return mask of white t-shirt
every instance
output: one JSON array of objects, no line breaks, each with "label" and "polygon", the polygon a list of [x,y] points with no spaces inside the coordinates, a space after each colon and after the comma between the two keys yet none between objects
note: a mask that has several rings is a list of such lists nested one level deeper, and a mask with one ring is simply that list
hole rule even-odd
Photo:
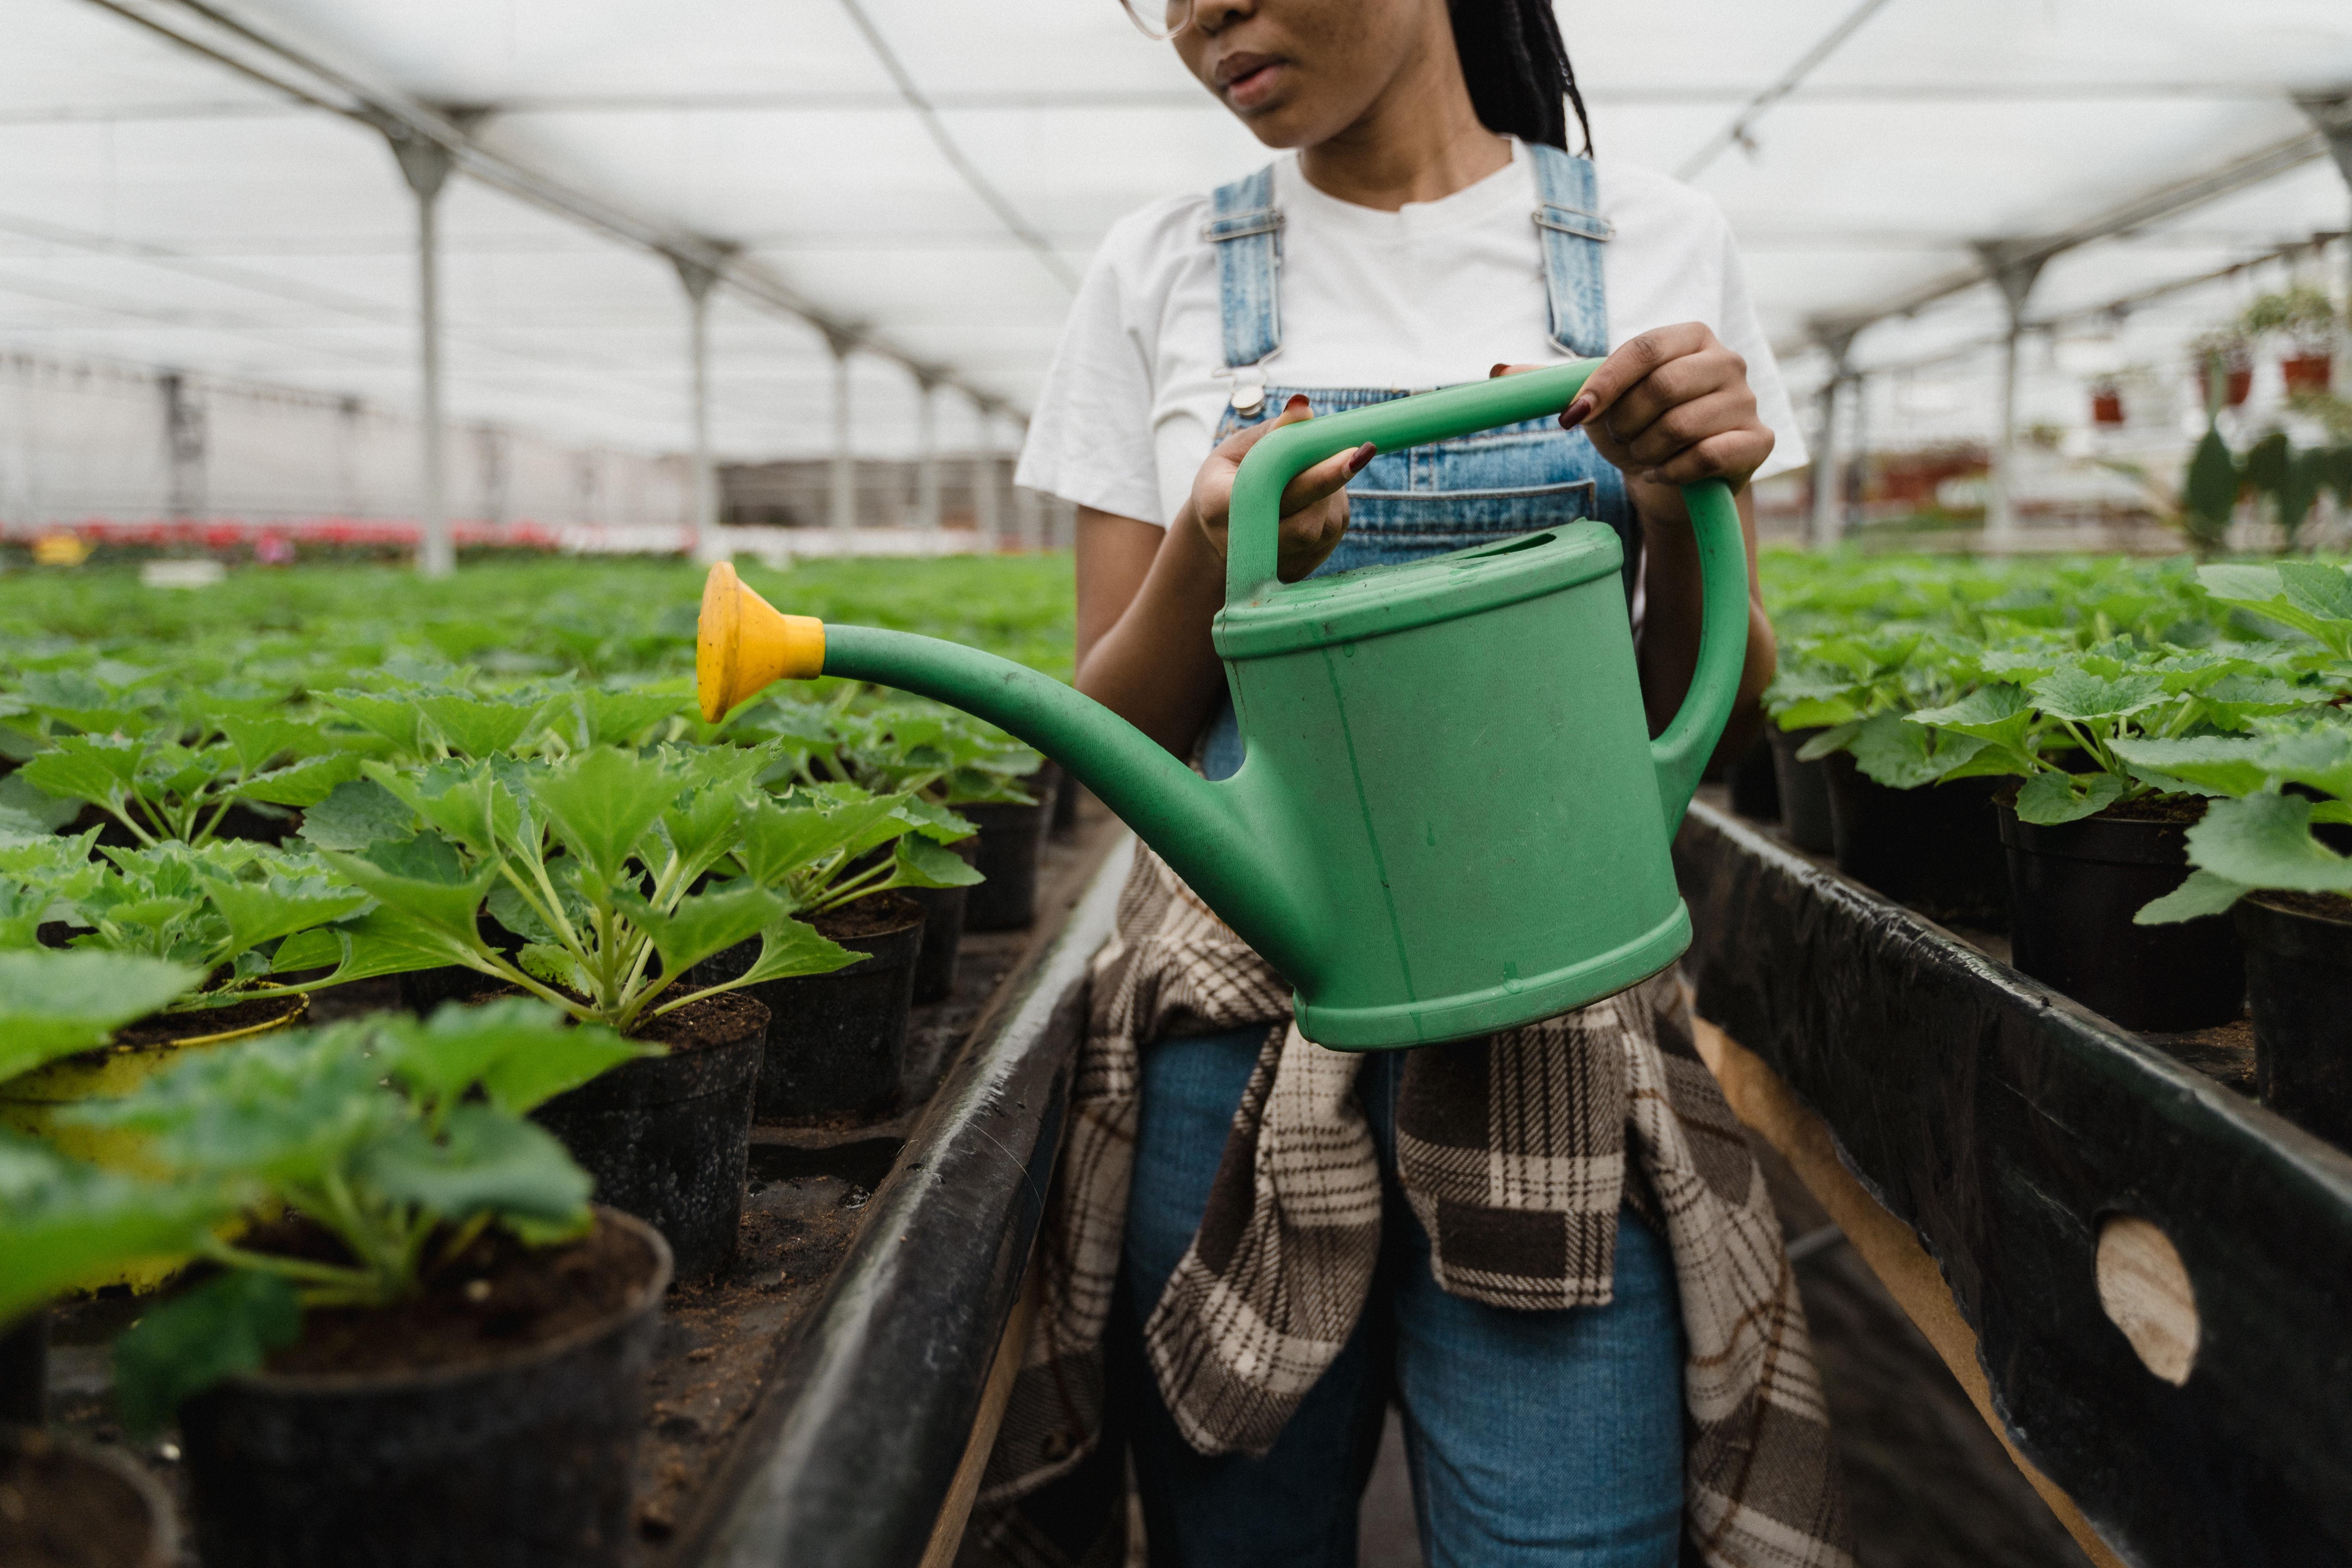
[{"label": "white t-shirt", "polygon": [[[1278,387],[1424,389],[1484,378],[1494,363],[1550,363],[1568,358],[1550,342],[1531,161],[1515,140],[1510,165],[1449,196],[1386,212],[1346,203],[1315,189],[1289,154],[1275,163],[1275,201],[1285,216],[1279,278],[1282,346],[1262,367],[1265,383]],[[1109,230],[1081,286],[1030,423],[1016,482],[1086,506],[1164,526],[1186,499],[1234,389],[1223,369],[1217,261],[1202,231],[1212,212],[1208,195],[1164,199],[1121,220]],[[1761,417],[1779,440],[1759,478],[1802,466],[1806,458],[1788,395],[1752,307],[1727,223],[1708,197],[1646,169],[1603,160],[1597,164],[1599,206],[1616,232],[1603,250],[1611,346],[1654,327],[1698,320],[1745,359]]]}]

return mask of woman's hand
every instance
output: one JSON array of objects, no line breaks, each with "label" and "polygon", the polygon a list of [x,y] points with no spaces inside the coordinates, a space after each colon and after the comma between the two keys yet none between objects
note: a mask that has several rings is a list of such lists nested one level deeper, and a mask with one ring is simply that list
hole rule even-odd
[{"label": "woman's hand", "polygon": [[[1333,457],[1295,476],[1282,494],[1277,569],[1282,582],[1297,581],[1328,559],[1345,531],[1349,515],[1345,486],[1376,453],[1370,443]],[[1197,525],[1220,560],[1225,556],[1232,490],[1244,457],[1272,430],[1310,418],[1307,398],[1295,395],[1276,418],[1234,433],[1218,445],[1198,472],[1188,506]]]},{"label": "woman's hand", "polygon": [[[1643,518],[1664,521],[1688,521],[1678,486],[1715,477],[1739,491],[1773,450],[1776,437],[1760,422],[1743,360],[1702,323],[1687,322],[1640,333],[1610,353],[1560,417],[1564,428],[1584,428],[1599,453],[1625,474],[1630,497]],[[1492,374],[1512,374],[1533,366],[1497,366]]]}]

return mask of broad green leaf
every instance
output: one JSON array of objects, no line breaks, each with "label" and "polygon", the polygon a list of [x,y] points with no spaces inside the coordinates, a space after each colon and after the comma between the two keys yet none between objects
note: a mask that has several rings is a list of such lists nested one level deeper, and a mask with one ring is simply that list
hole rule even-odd
[{"label": "broad green leaf", "polygon": [[1801,763],[1814,762],[1848,749],[1861,728],[1862,722],[1859,719],[1850,718],[1826,727],[1808,739],[1796,752],[1796,760]]},{"label": "broad green leaf", "polygon": [[411,839],[374,844],[363,856],[321,850],[321,857],[387,910],[427,930],[452,939],[469,950],[480,945],[475,917],[498,874],[496,866],[488,866],[469,876],[455,852],[437,837],[421,836]]},{"label": "broad green leaf", "polygon": [[231,1213],[234,1206],[224,1193],[207,1184],[163,1184],[90,1166],[60,1155],[45,1144],[0,1131],[0,1325],[68,1289],[85,1284],[103,1271],[140,1259],[171,1259],[188,1255],[209,1226]]},{"label": "broad green leaf", "polygon": [[525,973],[548,984],[586,996],[595,990],[594,982],[570,949],[558,942],[526,942],[517,953],[514,961]]},{"label": "broad green leaf", "polygon": [[919,834],[900,838],[896,847],[896,868],[892,885],[929,888],[945,888],[973,885],[984,880],[982,873],[957,854]]},{"label": "broad green leaf", "polygon": [[580,1025],[558,1031],[552,1038],[505,1056],[486,1071],[482,1087],[491,1104],[516,1115],[525,1114],[552,1098],[584,1084],[625,1061],[665,1054],[662,1047],[629,1042],[600,1026]]},{"label": "broad green leaf", "polygon": [[576,1225],[584,1220],[593,1182],[546,1130],[489,1105],[464,1104],[450,1110],[438,1142],[415,1122],[362,1152],[353,1173],[373,1189],[396,1202],[413,1203],[442,1221],[458,1224],[478,1213],[509,1214],[553,1225]]},{"label": "broad green leaf", "polygon": [[836,944],[803,921],[789,921],[761,931],[762,950],[751,968],[732,984],[744,985],[773,979],[829,973],[866,956]]},{"label": "broad green leaf", "polygon": [[2165,695],[2163,678],[2154,675],[2100,676],[2080,668],[2063,668],[2032,683],[2028,691],[2041,710],[2053,717],[2081,721],[2124,718],[2161,702]]},{"label": "broad green leaf", "polygon": [[90,854],[101,829],[92,828],[73,837],[58,837],[47,834],[13,837],[0,837],[0,874],[28,879],[58,879],[89,866]]},{"label": "broad green leaf", "polygon": [[487,858],[499,854],[502,847],[514,845],[522,828],[520,805],[488,767],[479,764],[444,763],[419,773],[405,772],[376,761],[362,764],[368,775],[422,818],[475,857]]},{"label": "broad green leaf", "polygon": [[235,952],[223,955],[224,959],[277,938],[326,924],[356,912],[367,900],[367,895],[321,877],[291,878],[276,875],[260,883],[209,878],[205,885],[210,900],[227,922]]},{"label": "broad green leaf", "polygon": [[2282,562],[2276,568],[2286,600],[2296,608],[2315,618],[2352,625],[2352,578],[2343,568],[2309,562]]},{"label": "broad green leaf", "polygon": [[2191,864],[2246,888],[2315,892],[2352,893],[2352,861],[2322,845],[2311,833],[2310,802],[2297,795],[2258,794],[2241,799],[2214,801],[2187,837]]},{"label": "broad green leaf", "polygon": [[1978,688],[1955,703],[1938,708],[1916,710],[1906,716],[1910,723],[1955,731],[2000,745],[2021,749],[2032,723],[2034,709],[2023,691],[2011,684],[1994,684]]},{"label": "broad green leaf", "polygon": [[321,694],[322,700],[409,755],[422,755],[426,750],[421,729],[422,713],[414,699],[406,696],[385,696],[357,690],[344,689]]},{"label": "broad green leaf", "polygon": [[228,1272],[153,1308],[116,1341],[113,1356],[114,1391],[124,1426],[134,1436],[147,1437],[169,1424],[184,1400],[230,1375],[258,1370],[271,1351],[289,1345],[299,1337],[303,1311],[293,1286],[274,1275],[241,1270]]},{"label": "broad green leaf", "polygon": [[674,850],[692,876],[708,868],[731,846],[743,808],[742,799],[735,788],[705,786],[665,812],[660,819]]},{"label": "broad green leaf", "polygon": [[1980,737],[1953,732],[1937,732],[1906,721],[1903,714],[1886,710],[1864,722],[1849,747],[1860,770],[1876,783],[1901,790],[1931,784],[1982,751],[1988,742]]},{"label": "broad green leaf", "polygon": [[702,960],[762,932],[790,913],[786,900],[759,887],[740,887],[688,897],[667,916],[656,911],[642,897],[627,891],[615,891],[614,905],[652,939],[662,961],[662,975],[674,979]]},{"label": "broad green leaf", "polygon": [[101,1046],[116,1027],[160,1009],[202,983],[203,970],[132,954],[80,950],[29,949],[0,952],[0,1080],[7,1079],[55,1058]]},{"label": "broad green leaf", "polygon": [[688,704],[685,697],[677,692],[581,690],[571,695],[570,702],[578,744],[587,749],[623,744],[635,740],[658,721],[681,712]]},{"label": "broad green leaf", "polygon": [[2126,787],[2125,781],[2106,773],[2075,776],[2053,770],[2032,774],[2020,789],[2014,810],[2021,820],[2041,826],[2054,826],[2091,816],[2120,799]]},{"label": "broad green leaf", "polygon": [[307,810],[319,805],[336,791],[360,778],[360,757],[346,752],[304,759],[289,765],[248,778],[237,787],[236,794],[242,798]]},{"label": "broad green leaf", "polygon": [[2209,736],[2180,740],[2118,740],[2112,744],[2116,755],[2137,769],[2145,769],[2198,786],[2233,795],[2249,795],[2262,788],[2269,775],[2260,758],[2268,742],[2253,736]]},{"label": "broad green leaf", "polygon": [[215,723],[225,738],[237,772],[250,775],[263,771],[279,755],[290,755],[298,759],[328,752],[333,744],[316,725],[274,718],[215,717]]},{"label": "broad green leaf", "polygon": [[656,762],[618,749],[603,748],[580,753],[533,779],[532,792],[553,833],[604,887],[615,887],[625,879],[627,861],[680,790],[677,780]]},{"label": "broad green leaf", "polygon": [[423,699],[417,705],[451,750],[476,759],[507,753],[538,718],[544,706],[537,700],[515,702],[452,695]]},{"label": "broad green leaf", "polygon": [[461,1099],[499,1063],[512,1056],[547,1048],[572,1035],[561,1012],[547,1004],[528,997],[504,997],[479,1004],[446,1003],[426,1021],[387,1016],[379,1022],[375,1051],[397,1080],[422,1095],[451,1102]]},{"label": "broad green leaf", "polygon": [[305,810],[300,837],[322,849],[358,852],[375,843],[404,839],[415,834],[418,823],[414,810],[372,779],[357,779],[337,785],[318,804]]},{"label": "broad green leaf", "polygon": [[31,826],[19,830],[51,834],[64,828],[79,814],[80,803],[77,797],[55,797],[39,789],[19,769],[0,777],[0,809],[24,817]]},{"label": "broad green leaf", "polygon": [[2134,924],[2144,925],[2174,923],[2226,912],[2249,889],[2204,869],[2192,869],[2179,887],[2142,907],[2134,916]]},{"label": "broad green leaf", "polygon": [[16,771],[26,782],[51,797],[86,801],[116,808],[135,787],[142,764],[150,749],[142,742],[84,735],[59,737],[55,749],[29,761]]},{"label": "broad green leaf", "polygon": [[772,800],[755,800],[747,806],[741,817],[735,858],[750,880],[761,887],[783,887],[793,877],[821,858],[845,850],[846,837],[835,816],[811,806],[782,805]]}]

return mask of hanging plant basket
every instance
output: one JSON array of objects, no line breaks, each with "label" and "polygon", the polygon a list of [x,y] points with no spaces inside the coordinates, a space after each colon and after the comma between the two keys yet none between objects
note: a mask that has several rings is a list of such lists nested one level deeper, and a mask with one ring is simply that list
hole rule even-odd
[{"label": "hanging plant basket", "polygon": [[2281,369],[2285,389],[2290,395],[2300,394],[2325,394],[2329,390],[2332,381],[2332,354],[2328,350],[2305,348],[2295,351],[2281,358]]}]

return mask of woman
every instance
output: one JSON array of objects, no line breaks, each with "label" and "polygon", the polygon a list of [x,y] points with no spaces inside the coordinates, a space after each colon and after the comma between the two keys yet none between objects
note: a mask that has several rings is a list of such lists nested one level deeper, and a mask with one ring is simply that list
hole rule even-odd
[{"label": "woman", "polygon": [[[1099,965],[1045,1256],[1044,1308],[989,1478],[983,1537],[1024,1562],[1108,1550],[1076,1497],[1116,1479],[1116,1435],[1127,1436],[1155,1564],[1354,1563],[1356,1508],[1391,1402],[1401,1409],[1423,1547],[1433,1564],[1671,1565],[1685,1543],[1711,1563],[1843,1563],[1843,1527],[1799,1308],[1761,1181],[1690,1040],[1671,976],[1568,1016],[1485,1041],[1356,1058],[1321,1050],[1287,1027],[1286,987],[1145,852],[1121,905],[1118,938]],[[1568,109],[1585,117],[1547,0],[1129,0],[1262,142],[1297,153],[1210,194],[1156,204],[1114,226],[1086,280],[1033,421],[1019,480],[1077,503],[1077,686],[1215,778],[1236,770],[1243,752],[1209,629],[1222,601],[1227,504],[1240,458],[1274,426],[1514,366],[1607,355],[1560,416],[1406,453],[1358,448],[1300,474],[1285,495],[1280,558],[1285,579],[1440,552],[1561,522],[1599,518],[1623,542],[1645,699],[1657,726],[1678,707],[1696,663],[1702,593],[1680,483],[1717,477],[1734,486],[1754,552],[1748,481],[1769,463],[1790,414],[1719,214],[1682,186],[1567,152]],[[1751,737],[1774,644],[1755,607],[1733,746]]]}]

